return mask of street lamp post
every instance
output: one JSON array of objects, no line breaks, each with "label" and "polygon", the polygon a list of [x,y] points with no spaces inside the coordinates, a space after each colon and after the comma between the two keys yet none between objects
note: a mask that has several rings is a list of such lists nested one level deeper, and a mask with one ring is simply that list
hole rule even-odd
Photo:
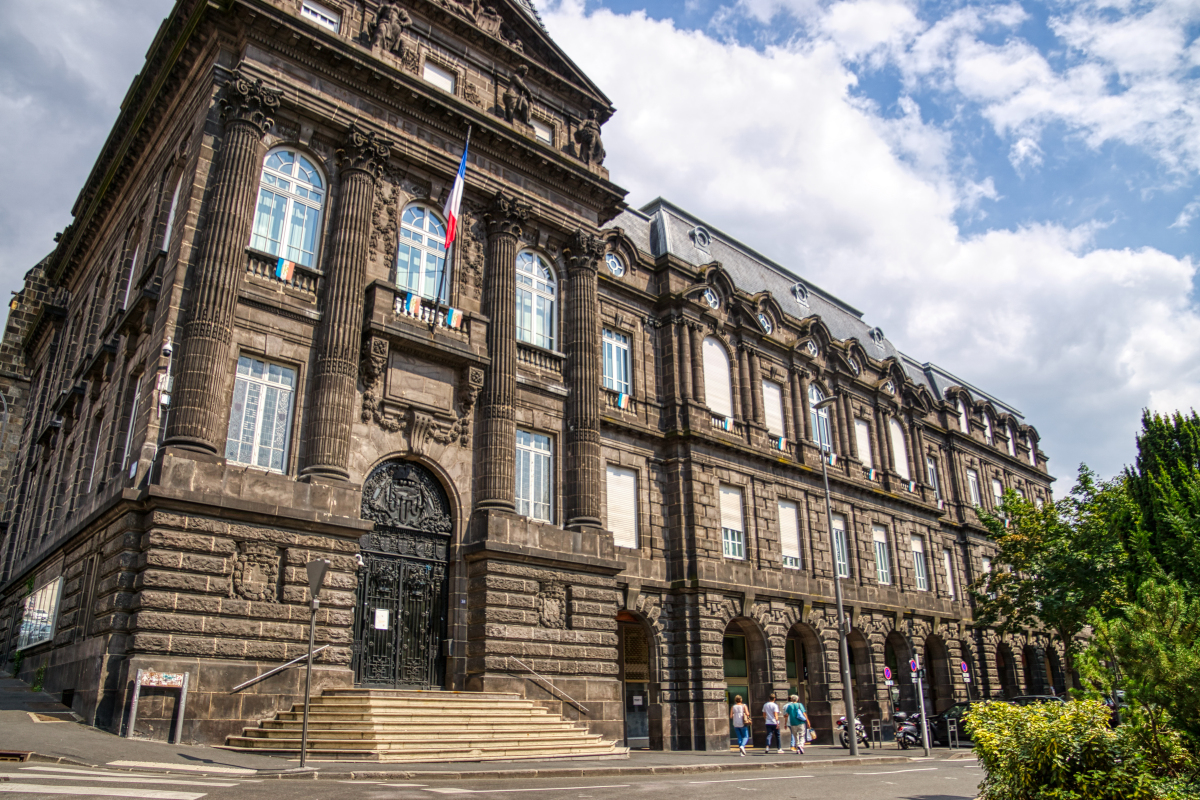
[{"label": "street lamp post", "polygon": [[909,648],[913,661],[917,668],[914,675],[918,697],[919,706],[922,723],[921,727],[922,735],[922,744],[925,758],[930,756],[929,726],[924,699],[924,689],[922,676],[923,670],[920,659],[915,649],[912,633],[913,618],[909,615],[906,619],[907,635]]},{"label": "street lamp post", "polygon": [[[847,722],[846,733],[848,737],[850,754],[854,756],[858,756],[858,748],[856,716],[849,660],[846,624],[840,575],[837,562],[836,545],[833,539],[832,511],[827,467],[832,444],[820,431],[816,432],[822,451],[822,472],[824,484],[826,510],[831,542],[831,554],[833,561],[833,574],[839,633],[839,647]],[[837,401],[838,396],[834,395],[815,404],[814,411],[819,412],[827,409]]]}]

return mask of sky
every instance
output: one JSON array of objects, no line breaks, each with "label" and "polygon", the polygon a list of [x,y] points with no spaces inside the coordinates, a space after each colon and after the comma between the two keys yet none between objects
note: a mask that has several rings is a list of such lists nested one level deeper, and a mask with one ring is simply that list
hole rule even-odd
[{"label": "sky", "polygon": [[[605,164],[634,207],[663,196],[861,310],[901,351],[937,364],[1021,410],[1037,429],[1062,495],[1081,461],[1108,477],[1133,460],[1141,411],[1200,408],[1200,0],[1081,2],[919,2],[915,0],[684,0],[543,0],[538,9],[552,37],[613,101],[618,113],[604,127]],[[0,0],[0,153],[0,181],[11,190],[0,196],[0,291],[16,290],[26,269],[51,250],[170,2],[166,0]]]}]

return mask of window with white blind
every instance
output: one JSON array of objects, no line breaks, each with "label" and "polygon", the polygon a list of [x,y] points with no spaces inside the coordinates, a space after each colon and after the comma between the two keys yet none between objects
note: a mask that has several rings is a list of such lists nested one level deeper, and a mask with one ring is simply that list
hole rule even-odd
[{"label": "window with white blind", "polygon": [[634,470],[608,464],[607,469],[607,514],[608,528],[612,531],[615,545],[630,548],[638,548],[637,505],[637,485],[636,474]]},{"label": "window with white blind", "polygon": [[722,484],[719,488],[719,507],[721,520],[723,553],[727,558],[745,559],[745,538],[743,525],[742,504],[742,493],[740,489]]},{"label": "window with white blind", "polygon": [[733,408],[729,357],[724,346],[715,337],[706,337],[703,342],[702,350],[703,356],[704,382],[706,403],[712,412],[729,418],[733,417]]},{"label": "window with white blind", "polygon": [[912,480],[909,468],[906,439],[902,425],[898,419],[893,417],[888,420],[896,472],[905,480]]},{"label": "window with white blind", "polygon": [[968,485],[971,503],[975,506],[981,506],[981,492],[978,473],[973,469],[967,469],[966,472],[968,481]]},{"label": "window with white blind", "polygon": [[993,478],[991,482],[993,492],[994,506],[998,510],[1003,500],[1004,488],[1002,483],[999,479]]},{"label": "window with white blind", "polygon": [[170,243],[183,179],[182,174],[176,182],[170,203],[168,214],[163,236],[162,244],[160,249],[164,251],[168,250]]},{"label": "window with white blind", "polygon": [[985,431],[985,439],[989,445],[994,445],[994,432],[991,417],[987,412],[984,413]]},{"label": "window with white blind", "polygon": [[289,447],[296,377],[296,370],[244,356],[238,358],[237,373],[227,433],[226,459],[230,462],[255,466],[278,472],[283,472]]},{"label": "window with white blind", "polygon": [[312,0],[303,0],[301,10],[302,16],[336,33],[340,28],[341,14]]},{"label": "window with white blind", "polygon": [[553,521],[552,468],[552,440],[547,436],[517,429],[516,436],[516,491],[515,504],[517,513],[530,518],[549,522]]},{"label": "window with white blind", "polygon": [[914,566],[915,588],[920,591],[927,591],[929,587],[927,568],[925,554],[925,547],[923,538],[914,534],[911,538],[911,544]]},{"label": "window with white blind", "polygon": [[626,335],[606,329],[602,331],[603,355],[603,384],[606,389],[625,394],[630,394],[630,348],[629,339]]},{"label": "window with white blind", "polygon": [[140,394],[140,388],[142,379],[139,375],[135,383],[132,394],[131,406],[129,412],[127,430],[123,449],[122,462],[122,471],[128,466],[130,452],[132,445],[137,418]]},{"label": "window with white blind", "polygon": [[943,559],[946,578],[946,588],[948,596],[952,598],[956,597],[956,592],[953,563],[953,554],[950,548],[943,548]]},{"label": "window with white blind", "polygon": [[928,482],[933,489],[934,497],[935,501],[941,501],[940,484],[936,460],[931,456],[927,456],[926,461]]},{"label": "window with white blind", "polygon": [[872,468],[875,466],[871,447],[870,424],[868,421],[855,418],[854,423],[856,442],[859,458],[865,468]]},{"label": "window with white blind", "polygon": [[966,406],[963,400],[960,397],[957,404],[958,406],[958,411],[960,428],[964,433],[970,431],[969,418]]},{"label": "window with white blind", "polygon": [[766,426],[769,433],[778,436],[784,436],[784,424],[782,385],[769,380],[764,380],[762,384],[764,413]]},{"label": "window with white blind", "polygon": [[1027,436],[1027,445],[1029,449],[1029,463],[1033,466],[1037,466],[1037,453],[1032,436]]},{"label": "window with white blind", "polygon": [[424,80],[437,87],[451,94],[455,93],[457,77],[454,73],[433,63],[426,61],[423,68],[423,76]]},{"label": "window with white blind", "polygon": [[872,531],[878,583],[882,585],[887,585],[892,583],[890,563],[890,555],[888,546],[887,529],[881,525],[873,525]]},{"label": "window with white blind", "polygon": [[787,567],[798,568],[802,567],[801,556],[799,520],[799,513],[797,504],[791,501],[781,500],[778,504],[780,534],[783,566]]},{"label": "window with white blind", "polygon": [[838,578],[850,578],[850,571],[846,524],[846,519],[843,515],[834,513],[831,518],[832,540],[836,567]]},{"label": "window with white blind", "polygon": [[1015,458],[1017,454],[1016,449],[1016,443],[1017,435],[1015,430],[1009,425],[1008,432],[1008,442],[1007,447],[1009,455]]},{"label": "window with white blind", "polygon": [[828,407],[817,410],[816,405],[826,398],[821,390],[815,385],[810,385],[808,394],[809,398],[810,423],[812,431],[812,438],[823,450],[827,449],[832,450],[832,440],[829,413]]}]

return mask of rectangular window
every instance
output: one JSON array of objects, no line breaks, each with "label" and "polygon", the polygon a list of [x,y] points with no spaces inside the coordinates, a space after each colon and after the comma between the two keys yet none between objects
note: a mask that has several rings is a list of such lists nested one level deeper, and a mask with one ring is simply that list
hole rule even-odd
[{"label": "rectangular window", "polygon": [[[91,459],[86,493],[90,493],[95,485],[98,476],[98,472],[102,471],[101,460],[101,453],[104,443],[103,429],[105,420],[101,415],[97,415],[93,422],[90,459]],[[60,502],[66,502],[64,497],[60,497]]]},{"label": "rectangular window", "polygon": [[994,504],[996,509],[999,509],[1003,499],[1004,490],[1003,485],[999,479],[993,478],[991,482],[993,491]]},{"label": "rectangular window", "polygon": [[767,380],[763,380],[762,385],[765,421],[768,432],[776,436],[784,436],[784,420],[782,388],[780,384]]},{"label": "rectangular window", "polygon": [[854,423],[855,435],[859,459],[864,467],[871,468],[875,467],[871,447],[870,424],[868,421],[855,418]]},{"label": "rectangular window", "polygon": [[229,462],[254,466],[278,472],[284,471],[290,441],[296,374],[293,369],[241,355],[238,361],[236,378],[227,436],[226,457]]},{"label": "rectangular window", "polygon": [[849,578],[850,574],[846,527],[846,519],[842,514],[832,514],[831,522],[833,545],[837,574],[838,578]]},{"label": "rectangular window", "polygon": [[982,506],[981,495],[978,473],[972,469],[966,470],[970,496],[970,500],[973,506]]},{"label": "rectangular window", "polygon": [[142,378],[139,376],[135,383],[128,420],[127,429],[127,433],[124,444],[122,460],[122,471],[127,467],[135,429],[140,398],[140,387]]},{"label": "rectangular window", "polygon": [[890,567],[890,556],[888,547],[887,530],[883,525],[873,525],[872,532],[877,572],[878,584],[887,585],[892,583]]},{"label": "rectangular window", "polygon": [[340,14],[312,0],[303,0],[301,11],[301,16],[310,20],[336,33],[340,30]]},{"label": "rectangular window", "polygon": [[935,502],[942,499],[940,491],[940,484],[939,480],[936,460],[932,456],[928,456],[926,460],[927,472],[927,479],[933,490]]},{"label": "rectangular window", "polygon": [[927,591],[929,587],[925,555],[924,539],[917,535],[912,535],[911,540],[914,566],[915,586],[918,591]]},{"label": "rectangular window", "polygon": [[911,480],[911,476],[909,468],[906,439],[901,422],[893,417],[888,420],[894,459],[894,466],[897,473],[906,481]]},{"label": "rectangular window", "polygon": [[635,471],[610,464],[607,467],[607,513],[608,527],[612,531],[615,545],[623,547],[638,548],[637,507],[637,484]]},{"label": "rectangular window", "polygon": [[801,568],[801,555],[798,505],[791,501],[781,500],[778,504],[781,546],[783,566],[794,568]]},{"label": "rectangular window", "polygon": [[31,594],[25,599],[20,629],[16,649],[19,650],[47,642],[52,641],[54,637],[64,578],[59,577]]},{"label": "rectangular window", "polygon": [[426,60],[423,70],[423,74],[424,80],[437,87],[451,94],[455,93],[456,81],[456,76],[449,71]]},{"label": "rectangular window", "polygon": [[553,510],[552,503],[552,442],[549,437],[519,429],[516,434],[516,513],[535,519],[551,522]]},{"label": "rectangular window", "polygon": [[626,394],[630,394],[630,353],[629,338],[622,334],[607,329],[603,331],[603,384],[606,389]]},{"label": "rectangular window", "polygon": [[129,299],[135,278],[135,272],[140,252],[140,244],[134,247],[133,255],[130,262],[124,297],[122,303],[122,308],[128,309],[129,305]]},{"label": "rectangular window", "polygon": [[[988,557],[982,557],[982,563],[984,584],[986,587],[986,583],[989,579],[992,572],[992,559]],[[989,592],[987,596],[991,599],[995,599],[997,595],[993,592]]]},{"label": "rectangular window", "polygon": [[1027,436],[1027,445],[1029,449],[1029,463],[1033,466],[1037,466],[1037,451],[1031,436]]},{"label": "rectangular window", "polygon": [[953,562],[953,554],[951,548],[943,548],[943,557],[946,580],[946,587],[948,596],[952,598],[956,596]]},{"label": "rectangular window", "polygon": [[553,144],[553,131],[550,126],[539,120],[535,119],[530,121],[534,130],[536,139],[547,144]]},{"label": "rectangular window", "polygon": [[721,520],[723,553],[727,558],[745,559],[744,534],[742,508],[742,494],[739,488],[722,485],[719,488],[719,504]]},{"label": "rectangular window", "polygon": [[169,247],[179,198],[183,179],[182,174],[176,182],[171,200],[162,242],[161,250],[166,251]]}]

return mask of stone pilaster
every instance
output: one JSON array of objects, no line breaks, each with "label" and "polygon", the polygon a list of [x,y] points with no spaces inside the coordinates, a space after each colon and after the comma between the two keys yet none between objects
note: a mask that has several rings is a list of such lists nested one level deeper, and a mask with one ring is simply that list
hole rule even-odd
[{"label": "stone pilaster", "polygon": [[566,403],[566,441],[564,471],[564,497],[566,528],[577,528],[600,525],[601,455],[599,421],[599,403],[601,383],[599,306],[597,280],[597,268],[604,251],[603,243],[591,234],[576,229],[565,252],[568,283],[563,320],[568,395]]},{"label": "stone pilaster", "polygon": [[365,268],[368,257],[371,217],[376,185],[390,152],[390,143],[352,125],[344,146],[338,153],[341,185],[333,238],[326,260],[325,296],[321,325],[317,333],[317,351],[311,421],[308,427],[305,473],[346,480],[353,418],[357,403],[358,363],[363,316]]},{"label": "stone pilaster", "polygon": [[752,420],[756,425],[765,426],[762,388],[763,384],[761,374],[758,354],[755,350],[747,348],[749,367],[749,391],[751,399]]},{"label": "stone pilaster", "polygon": [[690,350],[692,385],[692,397],[697,404],[703,406],[707,405],[706,396],[703,354],[703,346],[704,332],[699,323],[690,321],[685,323]]},{"label": "stone pilaster", "polygon": [[686,321],[681,319],[673,323],[673,334],[675,343],[674,354],[680,399],[685,403],[692,398],[692,374],[690,360],[690,336]]},{"label": "stone pilaster", "polygon": [[262,166],[261,138],[273,124],[271,115],[278,106],[280,93],[265,87],[261,81],[252,82],[235,70],[221,101],[225,126],[220,165],[213,182],[215,188],[208,206],[206,232],[198,258],[190,304],[191,310],[183,331],[180,362],[165,444],[218,454],[225,440],[229,409],[225,391],[237,293],[245,267],[245,249],[249,241],[259,176]]},{"label": "stone pilaster", "polygon": [[747,425],[753,421],[752,403],[751,398],[752,392],[749,363],[748,346],[744,343],[739,342],[736,352],[737,360],[735,368],[740,391],[738,393],[740,400],[739,406],[735,411],[735,418],[739,419]]},{"label": "stone pilaster", "polygon": [[813,435],[808,406],[808,381],[806,373],[801,369],[793,368],[791,374],[794,388],[793,397],[796,418],[795,425],[795,433],[798,441],[812,441]]},{"label": "stone pilaster", "polygon": [[485,215],[488,232],[486,273],[484,291],[484,309],[490,320],[487,348],[490,363],[480,401],[481,435],[475,482],[476,509],[492,509],[513,510],[515,506],[515,453],[516,339],[515,269],[519,236],[530,211],[529,205],[499,191]]}]

